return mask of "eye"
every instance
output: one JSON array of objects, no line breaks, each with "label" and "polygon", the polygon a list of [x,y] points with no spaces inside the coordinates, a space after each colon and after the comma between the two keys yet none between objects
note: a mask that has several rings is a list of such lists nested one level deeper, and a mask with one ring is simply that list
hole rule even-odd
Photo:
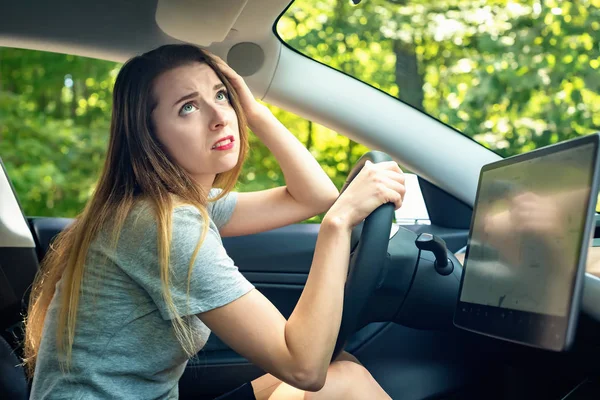
[{"label": "eye", "polygon": [[189,103],[184,104],[180,110],[179,114],[182,115],[186,115],[191,113],[198,109],[197,108],[193,103],[189,102]]},{"label": "eye", "polygon": [[227,101],[229,100],[228,93],[226,90],[222,89],[223,90],[218,91],[216,95],[217,100],[220,101]]}]

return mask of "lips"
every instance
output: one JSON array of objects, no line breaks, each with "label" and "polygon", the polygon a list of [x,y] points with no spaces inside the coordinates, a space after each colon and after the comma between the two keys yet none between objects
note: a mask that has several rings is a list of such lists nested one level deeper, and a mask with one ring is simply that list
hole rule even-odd
[{"label": "lips", "polygon": [[214,150],[228,150],[234,147],[234,137],[231,135],[220,139],[216,142],[213,145],[211,149]]}]

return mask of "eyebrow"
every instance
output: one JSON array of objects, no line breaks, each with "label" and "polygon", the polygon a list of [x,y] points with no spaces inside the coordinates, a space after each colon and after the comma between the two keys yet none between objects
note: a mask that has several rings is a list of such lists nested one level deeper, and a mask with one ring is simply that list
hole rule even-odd
[{"label": "eyebrow", "polygon": [[[199,92],[195,91],[184,96],[177,100],[173,105],[174,106],[186,100],[188,100],[197,97],[199,94]],[[214,91],[227,87],[222,83],[217,83],[219,84],[214,85],[213,90]]]}]

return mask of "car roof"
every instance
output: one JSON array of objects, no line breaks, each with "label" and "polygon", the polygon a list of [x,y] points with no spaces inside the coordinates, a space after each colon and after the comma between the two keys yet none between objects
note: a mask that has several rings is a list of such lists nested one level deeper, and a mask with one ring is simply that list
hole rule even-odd
[{"label": "car roof", "polygon": [[167,43],[191,42],[206,48],[214,43],[254,42],[271,34],[273,25],[278,16],[290,3],[286,0],[266,0],[258,1],[236,0],[205,0],[199,1],[177,0],[160,0],[156,1],[140,0],[104,0],[100,2],[65,0],[54,2],[35,0],[24,2],[1,0],[0,5],[0,46],[19,47],[72,54],[123,62],[132,56]]}]

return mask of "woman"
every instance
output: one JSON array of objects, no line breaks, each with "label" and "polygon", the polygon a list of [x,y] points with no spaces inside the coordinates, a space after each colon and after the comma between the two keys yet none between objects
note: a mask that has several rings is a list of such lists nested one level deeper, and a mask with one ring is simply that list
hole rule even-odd
[{"label": "woman", "polygon": [[[115,82],[110,142],[105,166],[94,195],[79,218],[57,241],[34,284],[26,325],[26,363],[33,378],[32,398],[178,398],[178,383],[188,359],[200,351],[212,330],[229,346],[270,374],[243,386],[225,398],[292,399],[389,398],[367,371],[348,356],[329,364],[341,319],[351,229],[379,205],[393,201],[400,208],[404,193],[404,177],[395,162],[366,166],[337,202],[338,191],[306,149],[253,96],[243,80],[221,60],[192,45],[167,45],[126,62]],[[223,248],[221,237],[256,233],[299,221],[329,209],[321,226],[311,270],[301,298],[288,321],[239,272]],[[275,155],[285,175],[287,186],[254,193],[231,193],[247,151],[247,124]]]}]

